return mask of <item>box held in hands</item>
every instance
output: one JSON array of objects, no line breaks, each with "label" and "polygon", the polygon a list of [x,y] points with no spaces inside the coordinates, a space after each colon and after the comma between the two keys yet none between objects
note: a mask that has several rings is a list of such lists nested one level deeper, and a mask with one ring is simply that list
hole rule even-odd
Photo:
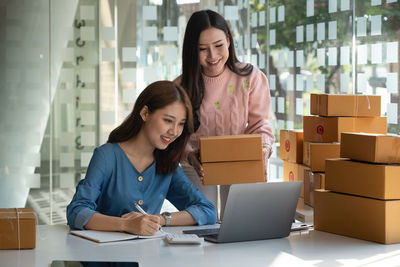
[{"label": "box held in hands", "polygon": [[222,185],[242,183],[265,182],[265,175],[264,158],[262,148],[262,135],[250,134],[248,135],[234,135],[226,136],[204,137],[200,138],[200,155],[204,172],[203,185]]}]

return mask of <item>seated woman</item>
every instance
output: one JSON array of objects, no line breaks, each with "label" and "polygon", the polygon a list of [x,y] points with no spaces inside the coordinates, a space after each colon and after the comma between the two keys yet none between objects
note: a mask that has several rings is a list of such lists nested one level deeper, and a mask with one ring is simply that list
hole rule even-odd
[{"label": "seated woman", "polygon": [[[180,86],[168,81],[160,81],[149,85],[140,95],[136,101],[132,112],[123,123],[112,131],[106,144],[96,148],[87,170],[86,176],[77,186],[75,195],[67,208],[67,221],[71,228],[110,231],[123,231],[139,235],[152,235],[163,225],[195,225],[212,224],[216,222],[216,211],[214,206],[200,191],[195,188],[178,165],[189,137],[193,130],[192,110],[190,100],[185,92]],[[167,198],[180,212],[159,214],[163,203]],[[148,215],[140,213],[135,206],[136,202]]]}]

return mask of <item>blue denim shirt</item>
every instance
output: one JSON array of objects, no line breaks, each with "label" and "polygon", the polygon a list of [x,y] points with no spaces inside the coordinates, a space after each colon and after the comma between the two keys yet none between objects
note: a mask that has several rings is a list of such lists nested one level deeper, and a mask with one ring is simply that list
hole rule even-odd
[{"label": "blue denim shirt", "polygon": [[79,229],[83,229],[92,215],[96,212],[106,215],[119,217],[124,214],[133,211],[137,211],[134,205],[135,202],[140,203],[142,208],[149,214],[159,214],[164,200],[167,199],[179,210],[184,210],[188,211],[199,225],[208,224],[212,224],[216,222],[216,210],[213,204],[197,189],[193,186],[179,166],[175,172],[165,175],[156,174],[156,161],[142,173],[138,172],[119,145],[115,143],[107,143],[95,149],[87,171],[85,179],[81,180],[77,186],[75,195],[67,208],[67,221],[71,228]]}]

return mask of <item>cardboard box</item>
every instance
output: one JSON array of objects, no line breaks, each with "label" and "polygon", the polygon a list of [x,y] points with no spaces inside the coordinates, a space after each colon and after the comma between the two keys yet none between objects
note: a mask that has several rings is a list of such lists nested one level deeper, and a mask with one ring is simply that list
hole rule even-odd
[{"label": "cardboard box", "polygon": [[317,189],[325,189],[325,173],[311,172],[311,170],[306,168],[304,172],[304,203],[312,207],[314,206],[314,190]]},{"label": "cardboard box", "polygon": [[303,116],[303,132],[304,142],[320,142],[325,143],[340,142],[341,134],[343,132],[360,132],[384,134],[387,134],[387,117],[327,117],[307,116]]},{"label": "cardboard box", "polygon": [[314,229],[367,240],[387,244],[400,243],[400,200],[387,201],[337,193],[329,191],[315,190],[314,217]]},{"label": "cardboard box", "polygon": [[264,158],[262,150],[262,139],[261,135],[233,135],[227,136],[204,137],[200,138],[200,155],[204,172],[203,185],[222,185],[242,183],[265,182],[266,180],[265,175]]},{"label": "cardboard box", "polygon": [[303,183],[300,194],[300,197],[304,197],[304,168],[306,168],[307,167],[301,164],[293,163],[287,161],[283,161],[283,170],[284,174],[283,181],[291,182],[292,181],[303,181]]},{"label": "cardboard box", "polygon": [[367,163],[352,161],[348,159],[330,159],[326,161],[326,189],[338,192],[386,200],[393,199],[400,199],[400,165],[386,165]]},{"label": "cardboard box", "polygon": [[325,172],[325,160],[331,158],[340,158],[340,143],[318,143],[304,142],[303,147],[303,163],[307,166],[309,166],[312,172]]},{"label": "cardboard box", "polygon": [[30,249],[36,247],[36,218],[32,208],[19,208],[17,209],[0,209],[0,249]]},{"label": "cardboard box", "polygon": [[204,163],[202,164],[204,172],[203,185],[223,185],[245,183],[266,182],[264,165],[263,161],[259,160],[257,161],[238,161],[226,162]]},{"label": "cardboard box", "polygon": [[303,158],[303,131],[301,130],[280,130],[280,158],[287,161],[297,163],[302,163],[303,161],[302,156]]},{"label": "cardboard box", "polygon": [[392,135],[373,134],[359,133],[341,133],[341,157],[370,162],[381,163],[400,163],[400,136]]},{"label": "cardboard box", "polygon": [[263,160],[262,143],[262,139],[261,135],[255,134],[248,134],[244,135],[234,135],[222,136],[200,137],[200,157],[202,162],[219,162],[236,161]]},{"label": "cardboard box", "polygon": [[340,116],[359,117],[363,117],[380,116],[381,112],[381,96],[375,95],[352,95],[348,94],[344,95],[326,94],[311,94],[310,105],[310,113],[314,115],[327,116]]}]

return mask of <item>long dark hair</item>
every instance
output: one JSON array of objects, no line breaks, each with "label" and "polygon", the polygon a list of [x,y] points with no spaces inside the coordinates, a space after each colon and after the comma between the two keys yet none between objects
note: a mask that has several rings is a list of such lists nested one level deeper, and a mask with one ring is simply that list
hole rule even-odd
[{"label": "long dark hair", "polygon": [[239,75],[244,76],[248,75],[252,72],[253,66],[249,64],[246,65],[242,68],[238,68],[236,64],[238,60],[236,56],[234,44],[231,32],[227,22],[220,14],[210,10],[202,10],[193,13],[188,21],[185,32],[182,55],[182,77],[181,84],[185,89],[190,97],[193,108],[194,128],[196,132],[200,124],[197,114],[204,96],[204,82],[201,72],[201,68],[199,60],[199,48],[198,43],[201,32],[212,27],[222,30],[226,35],[230,42],[229,51],[229,55],[226,64],[230,70]]},{"label": "long dark hair", "polygon": [[151,84],[142,91],[136,101],[132,112],[124,121],[121,125],[114,129],[110,134],[107,143],[115,143],[127,141],[138,134],[144,123],[140,114],[140,113],[144,106],[147,106],[150,113],[162,108],[177,101],[181,102],[185,107],[187,115],[186,121],[181,135],[164,150],[155,149],[154,154],[156,161],[156,171],[160,174],[167,174],[175,171],[181,158],[188,139],[193,132],[193,126],[192,109],[189,97],[187,95],[184,89],[175,83],[168,81],[159,81]]}]

